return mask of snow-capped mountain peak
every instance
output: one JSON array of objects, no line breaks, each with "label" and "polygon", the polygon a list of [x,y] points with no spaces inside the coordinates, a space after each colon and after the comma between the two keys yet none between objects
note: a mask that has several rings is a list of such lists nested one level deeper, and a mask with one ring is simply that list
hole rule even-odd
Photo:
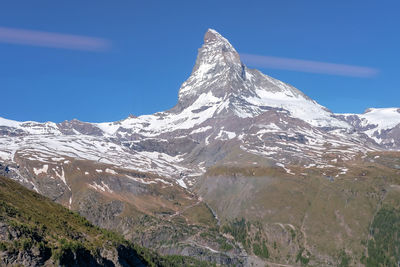
[{"label": "snow-capped mountain peak", "polygon": [[[359,116],[335,115],[294,87],[264,74],[257,70],[248,68],[241,62],[239,54],[229,42],[216,31],[209,29],[204,36],[204,42],[199,50],[194,68],[190,76],[181,86],[177,105],[170,110],[153,114],[127,118],[116,122],[90,123],[75,120],[58,123],[17,122],[0,118],[0,161],[12,162],[37,161],[47,164],[54,162],[65,162],[70,158],[103,163],[143,172],[149,172],[166,177],[174,177],[182,182],[183,177],[199,175],[218,162],[237,160],[243,154],[265,158],[269,162],[285,162],[324,163],[323,153],[335,154],[348,159],[360,152],[383,147],[392,149],[400,147],[400,124],[396,124],[400,114],[397,109],[383,110],[372,110]],[[392,124],[377,126],[377,122],[385,119]]]},{"label": "snow-capped mountain peak", "polygon": [[[275,108],[284,109],[290,112],[292,116],[306,121],[314,126],[320,127],[351,128],[348,124],[333,117],[331,112],[308,97],[297,89],[290,85],[263,74],[257,70],[247,68],[241,61],[238,53],[227,39],[214,30],[210,29],[205,34],[203,45],[199,50],[195,65],[190,76],[182,85],[179,91],[178,105],[172,109],[172,113],[182,113],[184,109],[193,109],[192,105],[196,105],[196,110],[218,105],[215,115],[234,115],[241,118],[252,117],[262,114],[269,108]],[[197,107],[200,98],[204,107]]]},{"label": "snow-capped mountain peak", "polygon": [[362,114],[338,114],[337,116],[345,120],[353,126],[357,130],[364,133],[371,138],[377,143],[391,149],[400,147],[400,143],[398,139],[400,135],[400,108],[369,108]]},{"label": "snow-capped mountain peak", "polygon": [[190,76],[182,85],[179,91],[179,101],[178,105],[180,108],[184,108],[193,103],[196,97],[202,94],[211,91],[214,96],[222,98],[229,92],[230,83],[229,79],[239,79],[243,81],[245,78],[245,66],[241,63],[239,54],[237,52],[229,42],[217,32],[215,30],[209,29],[204,36],[204,42],[198,53],[195,65]]},{"label": "snow-capped mountain peak", "polygon": [[204,41],[203,45],[199,50],[197,59],[196,64],[193,70],[195,72],[199,72],[206,73],[214,68],[219,68],[220,72],[227,68],[234,68],[237,70],[242,71],[243,64],[241,62],[239,54],[229,42],[229,41],[217,32],[215,30],[209,29],[206,33],[204,37]]}]

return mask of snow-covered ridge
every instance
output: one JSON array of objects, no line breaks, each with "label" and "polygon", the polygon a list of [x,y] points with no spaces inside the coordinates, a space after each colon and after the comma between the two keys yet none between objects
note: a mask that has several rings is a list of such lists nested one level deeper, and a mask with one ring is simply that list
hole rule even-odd
[{"label": "snow-covered ridge", "polygon": [[271,85],[267,87],[259,86],[255,86],[255,96],[247,97],[246,100],[253,105],[259,107],[266,106],[285,109],[290,112],[291,116],[305,121],[316,127],[328,127],[349,129],[351,125],[334,117],[333,114],[324,107],[320,105],[315,101],[309,98],[296,89],[278,80],[262,74],[263,79]]},{"label": "snow-covered ridge", "polygon": [[[400,140],[396,140],[400,135],[400,131],[398,126],[400,125],[400,108],[369,108],[362,114],[353,114],[349,113],[343,114],[338,114],[338,116],[342,116],[346,120],[352,124],[358,130],[363,132],[378,143],[380,144],[384,144],[389,147],[400,147]],[[397,132],[390,132],[397,127],[398,128]]]},{"label": "snow-covered ridge", "polygon": [[47,122],[43,123],[32,121],[26,121],[22,122],[11,120],[10,120],[0,117],[0,126],[8,127],[19,130],[31,134],[52,134],[57,135],[61,134],[58,127],[56,123],[52,122]]},{"label": "snow-covered ridge", "polygon": [[361,120],[361,125],[364,126],[373,125],[377,125],[376,130],[383,130],[395,127],[400,123],[400,108],[369,108],[362,114],[350,114],[352,113],[340,114],[347,117],[350,116],[358,116]]},{"label": "snow-covered ridge", "polygon": [[190,129],[202,123],[213,116],[214,114],[222,104],[221,99],[217,98],[210,92],[208,93],[204,93],[198,96],[197,100],[190,106],[179,113],[176,114],[168,112],[162,112],[151,115],[145,115],[134,118],[127,118],[127,119],[117,123],[112,122],[95,124],[106,133],[110,135],[114,135],[120,127],[127,129],[130,129],[145,136],[154,136],[166,132],[170,132],[182,129]]}]

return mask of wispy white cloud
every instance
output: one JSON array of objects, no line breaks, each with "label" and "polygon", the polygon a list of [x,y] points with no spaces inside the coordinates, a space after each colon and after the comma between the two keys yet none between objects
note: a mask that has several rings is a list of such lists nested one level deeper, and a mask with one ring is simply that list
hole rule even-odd
[{"label": "wispy white cloud", "polygon": [[317,73],[335,75],[345,76],[362,77],[371,77],[375,76],[380,72],[377,69],[368,67],[322,62],[289,58],[276,57],[268,56],[264,56],[249,54],[241,54],[241,58],[243,62],[250,66],[296,71],[303,72]]},{"label": "wispy white cloud", "polygon": [[100,52],[110,49],[111,43],[107,40],[100,38],[76,35],[58,33],[38,31],[3,27],[0,27],[0,42],[4,43],[25,45],[57,48],[79,50],[91,51]]}]

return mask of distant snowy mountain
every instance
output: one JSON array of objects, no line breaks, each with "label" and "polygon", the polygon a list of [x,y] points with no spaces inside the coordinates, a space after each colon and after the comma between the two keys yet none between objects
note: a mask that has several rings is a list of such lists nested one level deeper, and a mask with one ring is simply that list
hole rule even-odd
[{"label": "distant snowy mountain", "polygon": [[179,184],[186,187],[185,180],[191,184],[190,178],[203,174],[207,168],[218,163],[238,162],[242,150],[247,158],[260,157],[273,165],[282,166],[293,163],[302,164],[329,164],[321,157],[321,153],[331,153],[343,159],[350,159],[359,152],[400,147],[399,125],[400,121],[399,109],[372,109],[361,115],[348,114],[336,115],[292,86],[263,74],[257,70],[247,68],[241,61],[238,53],[228,41],[214,30],[210,29],[205,34],[203,46],[199,50],[195,65],[190,76],[180,87],[177,105],[170,110],[149,115],[127,118],[118,122],[88,123],[75,120],[58,123],[17,122],[0,118],[0,156],[3,161],[14,162],[16,154],[27,159],[34,159],[45,162],[53,161],[57,158],[70,157],[112,164],[125,168],[154,173],[177,180]]},{"label": "distant snowy mountain", "polygon": [[400,108],[371,108],[366,110],[363,114],[339,114],[338,118],[341,118],[345,120],[354,127],[357,131],[365,133],[365,134],[383,147],[389,149],[400,149]]}]

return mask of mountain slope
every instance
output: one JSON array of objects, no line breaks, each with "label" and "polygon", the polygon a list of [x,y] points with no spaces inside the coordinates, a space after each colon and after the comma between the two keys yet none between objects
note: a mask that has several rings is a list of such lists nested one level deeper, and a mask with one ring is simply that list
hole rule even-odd
[{"label": "mountain slope", "polygon": [[[386,254],[378,260],[382,264],[385,257],[393,260],[398,253],[392,249],[398,246],[396,236],[390,237],[390,246],[385,248],[381,238],[391,236],[385,233],[373,233],[381,239],[376,244],[377,248],[367,246],[368,242],[375,242],[370,229],[377,213],[381,211],[390,210],[393,217],[399,216],[397,208],[400,203],[400,152],[375,152],[346,162],[346,172],[339,176],[335,175],[335,167],[327,168],[287,166],[302,174],[294,176],[277,168],[265,168],[247,165],[217,166],[209,169],[198,184],[196,190],[218,215],[223,226],[222,231],[230,233],[250,251],[256,254],[254,249],[265,245],[269,262],[298,266],[300,260],[312,266],[337,266],[345,258],[348,266],[360,266],[362,259],[368,259],[374,263],[372,255]],[[392,229],[386,225],[379,225],[387,231],[397,232],[398,228]],[[246,226],[240,228],[240,223]],[[383,265],[367,265],[371,266],[385,266]]]},{"label": "mountain slope", "polygon": [[87,220],[42,196],[26,189],[20,185],[4,177],[0,177],[0,199],[1,205],[0,236],[1,248],[0,257],[3,264],[22,264],[26,266],[55,265],[59,264],[63,265],[120,266],[146,266],[134,248],[127,242],[117,236],[93,226]]},{"label": "mountain slope", "polygon": [[78,214],[70,211],[58,204],[54,203],[47,198],[27,189],[10,179],[0,176],[0,265],[49,266],[55,265],[68,266],[209,266],[209,264],[187,257],[162,257],[148,250],[130,243],[117,234],[94,226]]}]

